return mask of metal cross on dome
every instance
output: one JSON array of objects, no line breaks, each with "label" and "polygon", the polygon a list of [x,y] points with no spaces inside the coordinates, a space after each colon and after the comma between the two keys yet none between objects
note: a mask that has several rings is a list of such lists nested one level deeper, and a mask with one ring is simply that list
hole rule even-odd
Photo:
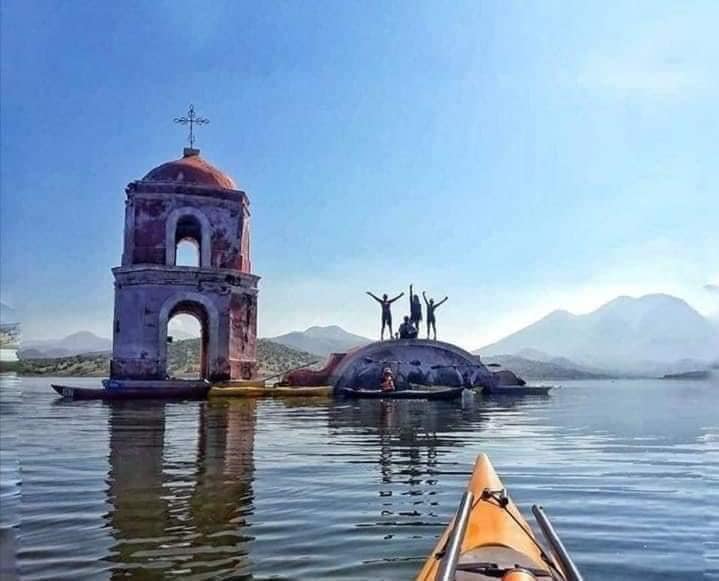
[{"label": "metal cross on dome", "polygon": [[194,125],[205,125],[209,123],[209,119],[197,116],[194,109],[194,105],[191,104],[186,117],[179,117],[174,119],[174,122],[183,125],[189,125],[189,138],[190,148],[194,148],[194,130],[193,132]]}]

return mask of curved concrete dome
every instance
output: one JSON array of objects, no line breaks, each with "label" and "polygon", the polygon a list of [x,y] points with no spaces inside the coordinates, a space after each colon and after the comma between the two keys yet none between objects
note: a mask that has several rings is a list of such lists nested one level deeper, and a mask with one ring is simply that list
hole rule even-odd
[{"label": "curved concrete dome", "polygon": [[187,149],[182,158],[165,163],[153,169],[145,175],[142,181],[149,182],[159,182],[200,186],[212,188],[238,190],[235,182],[227,175],[200,157],[199,150],[193,150]]},{"label": "curved concrete dome", "polygon": [[394,372],[397,384],[404,388],[410,383],[426,385],[461,386],[493,386],[497,383],[492,373],[480,362],[479,358],[452,344],[435,341],[411,339],[376,342],[348,353],[334,371],[330,381],[336,388],[349,387],[376,388],[380,383],[383,369],[389,367]]}]

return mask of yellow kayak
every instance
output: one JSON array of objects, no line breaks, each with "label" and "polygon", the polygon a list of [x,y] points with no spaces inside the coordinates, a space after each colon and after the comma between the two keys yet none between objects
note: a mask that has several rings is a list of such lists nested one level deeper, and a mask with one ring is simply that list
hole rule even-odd
[{"label": "yellow kayak", "polygon": [[[430,555],[417,577],[418,581],[434,581],[458,579],[465,581],[490,581],[500,579],[507,581],[581,581],[581,577],[572,563],[542,509],[534,506],[535,515],[552,549],[553,556],[546,554],[539,544],[530,527],[510,498],[486,455],[481,453],[477,458],[471,478],[459,509]],[[545,518],[549,530],[544,528]]]},{"label": "yellow kayak", "polygon": [[215,386],[210,389],[209,396],[218,397],[296,397],[300,396],[307,397],[330,397],[333,393],[333,386],[318,386],[296,387],[285,386],[269,387],[254,385],[244,385],[240,386]]}]

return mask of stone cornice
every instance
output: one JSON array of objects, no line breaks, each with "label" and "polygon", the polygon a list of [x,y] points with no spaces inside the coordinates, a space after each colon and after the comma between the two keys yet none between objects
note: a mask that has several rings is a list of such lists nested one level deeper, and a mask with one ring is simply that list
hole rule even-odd
[{"label": "stone cornice", "polygon": [[125,190],[128,198],[133,194],[141,194],[146,195],[159,194],[164,196],[168,194],[183,195],[198,197],[205,199],[210,198],[235,202],[239,202],[248,207],[250,203],[248,197],[244,191],[206,187],[206,186],[193,185],[184,183],[180,184],[176,184],[164,182],[152,182],[137,180],[128,184]]},{"label": "stone cornice", "polygon": [[209,285],[215,287],[223,286],[234,291],[241,291],[256,293],[259,276],[232,269],[211,269],[191,267],[146,264],[142,265],[119,266],[112,269],[116,285],[126,286],[139,285]]}]

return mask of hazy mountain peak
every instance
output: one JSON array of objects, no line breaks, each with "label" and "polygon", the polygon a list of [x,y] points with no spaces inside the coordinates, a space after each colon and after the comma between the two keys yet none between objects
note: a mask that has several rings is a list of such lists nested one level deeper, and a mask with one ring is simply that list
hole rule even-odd
[{"label": "hazy mountain peak", "polygon": [[651,321],[658,323],[665,321],[666,323],[675,322],[680,326],[676,330],[681,333],[682,328],[692,321],[696,324],[702,325],[706,322],[701,315],[684,300],[670,295],[655,293],[635,298],[631,297],[619,297],[624,300],[612,300],[589,315],[595,318],[604,318],[611,317],[622,320],[631,325],[642,325]]},{"label": "hazy mountain peak", "polygon": [[84,339],[104,339],[89,331],[79,331],[66,336],[61,341],[75,340]]},{"label": "hazy mountain peak", "polygon": [[569,319],[577,316],[567,310],[563,309],[558,309],[552,311],[543,318],[544,320],[549,319]]},{"label": "hazy mountain peak", "polygon": [[329,325],[327,326],[312,326],[303,331],[295,331],[276,337],[270,338],[269,340],[298,350],[320,355],[327,355],[334,352],[344,352],[373,341],[371,339],[350,333],[337,325]]},{"label": "hazy mountain peak", "polygon": [[348,333],[343,328],[337,325],[332,325],[320,326],[316,325],[308,328],[306,332],[313,330],[320,331],[338,331]]},{"label": "hazy mountain peak", "polygon": [[303,332],[306,334],[312,336],[324,337],[329,336],[352,336],[352,334],[346,331],[340,327],[336,325],[329,325],[327,326],[312,326],[308,328]]},{"label": "hazy mountain peak", "polygon": [[605,303],[599,307],[599,309],[604,308],[616,307],[620,307],[638,299],[627,295],[621,295]]},{"label": "hazy mountain peak", "polygon": [[38,340],[23,340],[21,350],[32,350],[35,357],[55,357],[75,355],[83,353],[106,351],[110,350],[112,343],[110,339],[101,337],[89,331],[78,331],[60,339]]},{"label": "hazy mountain peak", "polygon": [[554,358],[566,358],[581,364],[607,369],[646,372],[668,368],[675,362],[683,360],[711,361],[719,350],[719,333],[714,325],[682,299],[661,292],[638,297],[620,296],[604,304],[594,311],[583,315],[572,315],[564,311],[554,311],[536,322],[480,350],[482,355],[536,353],[549,354]]},{"label": "hazy mountain peak", "polygon": [[678,297],[663,293],[651,293],[637,297],[633,297],[625,295],[620,296],[606,303],[596,310],[600,310],[610,308],[625,308],[633,305],[676,306],[693,310],[691,306],[684,300]]}]

